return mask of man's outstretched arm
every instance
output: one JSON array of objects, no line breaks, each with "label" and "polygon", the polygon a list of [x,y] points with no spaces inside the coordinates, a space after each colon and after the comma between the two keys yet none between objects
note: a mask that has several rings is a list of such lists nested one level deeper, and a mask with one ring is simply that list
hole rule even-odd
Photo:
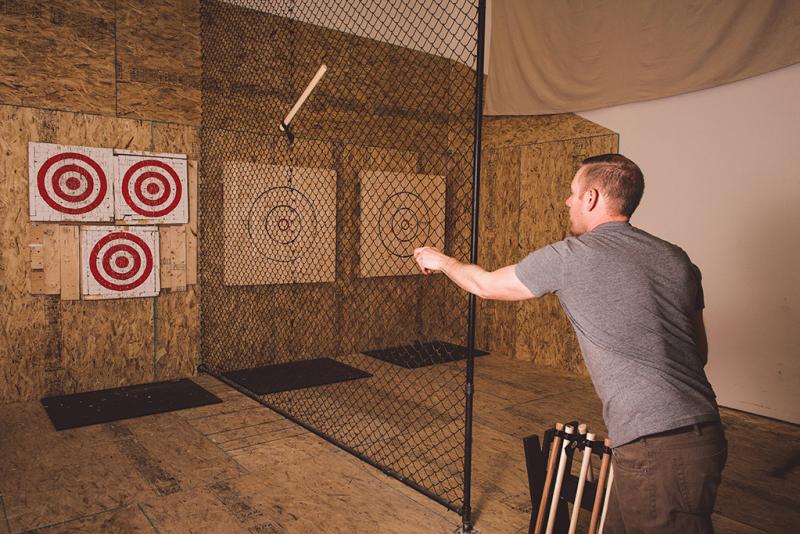
[{"label": "man's outstretched arm", "polygon": [[477,265],[463,263],[438,251],[432,247],[415,248],[414,257],[423,273],[442,272],[461,288],[483,299],[494,300],[516,301],[529,299],[535,297],[530,291],[517,277],[515,271],[515,265],[510,265],[492,272],[487,271]]}]

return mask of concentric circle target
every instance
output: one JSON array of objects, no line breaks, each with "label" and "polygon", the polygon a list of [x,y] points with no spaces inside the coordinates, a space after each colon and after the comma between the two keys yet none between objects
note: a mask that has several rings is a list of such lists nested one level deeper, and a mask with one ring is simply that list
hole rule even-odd
[{"label": "concentric circle target", "polygon": [[181,201],[182,187],[179,177],[175,170],[169,165],[157,160],[150,159],[141,161],[131,166],[125,173],[122,181],[121,192],[126,203],[138,214],[147,217],[162,217],[173,211]]},{"label": "concentric circle target", "polygon": [[275,187],[269,189],[255,199],[248,216],[248,233],[255,249],[266,258],[280,262],[290,262],[298,258],[304,250],[312,246],[317,232],[317,222],[313,204],[302,192],[290,187]]},{"label": "concentric circle target", "polygon": [[74,152],[64,152],[48,158],[40,168],[37,174],[37,188],[40,196],[48,206],[57,211],[65,214],[78,215],[89,213],[102,203],[106,195],[108,188],[107,177],[101,166],[89,156]]},{"label": "concentric circle target", "polygon": [[427,242],[430,232],[430,218],[427,207],[420,196],[411,192],[399,192],[390,196],[381,207],[380,216],[380,238],[383,245],[392,255],[405,258],[413,255],[413,248],[417,245]]},{"label": "concentric circle target", "polygon": [[90,271],[94,279],[105,288],[115,291],[126,291],[134,289],[142,285],[149,277],[153,270],[153,254],[148,244],[138,236],[128,232],[113,232],[103,237],[95,244],[90,253],[89,262]]}]

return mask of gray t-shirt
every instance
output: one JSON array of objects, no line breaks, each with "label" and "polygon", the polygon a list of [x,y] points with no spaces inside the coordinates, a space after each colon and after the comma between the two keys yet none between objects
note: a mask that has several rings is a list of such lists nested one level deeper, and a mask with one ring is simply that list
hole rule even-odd
[{"label": "gray t-shirt", "polygon": [[626,222],[608,222],[578,237],[571,237],[540,249],[528,255],[516,268],[516,276],[537,298],[551,292],[558,297],[576,332],[587,367],[603,406],[604,418],[613,446],[620,446],[642,436],[719,418],[715,395],[704,373],[705,361],[696,344],[695,317],[704,304],[700,272],[682,249],[632,226]]}]

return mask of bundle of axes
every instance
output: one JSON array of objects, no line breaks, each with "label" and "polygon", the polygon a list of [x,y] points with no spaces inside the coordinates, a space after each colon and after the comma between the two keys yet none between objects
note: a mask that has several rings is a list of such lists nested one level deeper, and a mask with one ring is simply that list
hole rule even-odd
[{"label": "bundle of axes", "polygon": [[[523,440],[526,454],[532,510],[528,534],[576,533],[581,508],[591,512],[588,534],[602,533],[613,479],[610,441],[598,439],[594,433],[588,432],[587,425],[574,421],[566,424],[557,423],[554,429],[546,430],[540,448],[538,436],[529,436]],[[581,457],[580,470],[577,476],[572,474],[573,457],[579,452]],[[593,454],[600,458],[599,472],[596,478],[591,464]],[[573,503],[571,514],[566,503]]]}]

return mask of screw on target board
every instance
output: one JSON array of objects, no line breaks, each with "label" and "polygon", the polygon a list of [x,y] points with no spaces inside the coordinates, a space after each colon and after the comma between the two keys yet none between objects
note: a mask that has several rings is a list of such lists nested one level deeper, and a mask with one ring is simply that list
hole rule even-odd
[{"label": "screw on target board", "polygon": [[308,98],[326,72],[328,67],[324,64],[322,64],[306,88],[295,103],[279,126],[280,130],[286,134],[288,143],[291,147],[295,137],[290,128],[290,124],[296,114]]}]

